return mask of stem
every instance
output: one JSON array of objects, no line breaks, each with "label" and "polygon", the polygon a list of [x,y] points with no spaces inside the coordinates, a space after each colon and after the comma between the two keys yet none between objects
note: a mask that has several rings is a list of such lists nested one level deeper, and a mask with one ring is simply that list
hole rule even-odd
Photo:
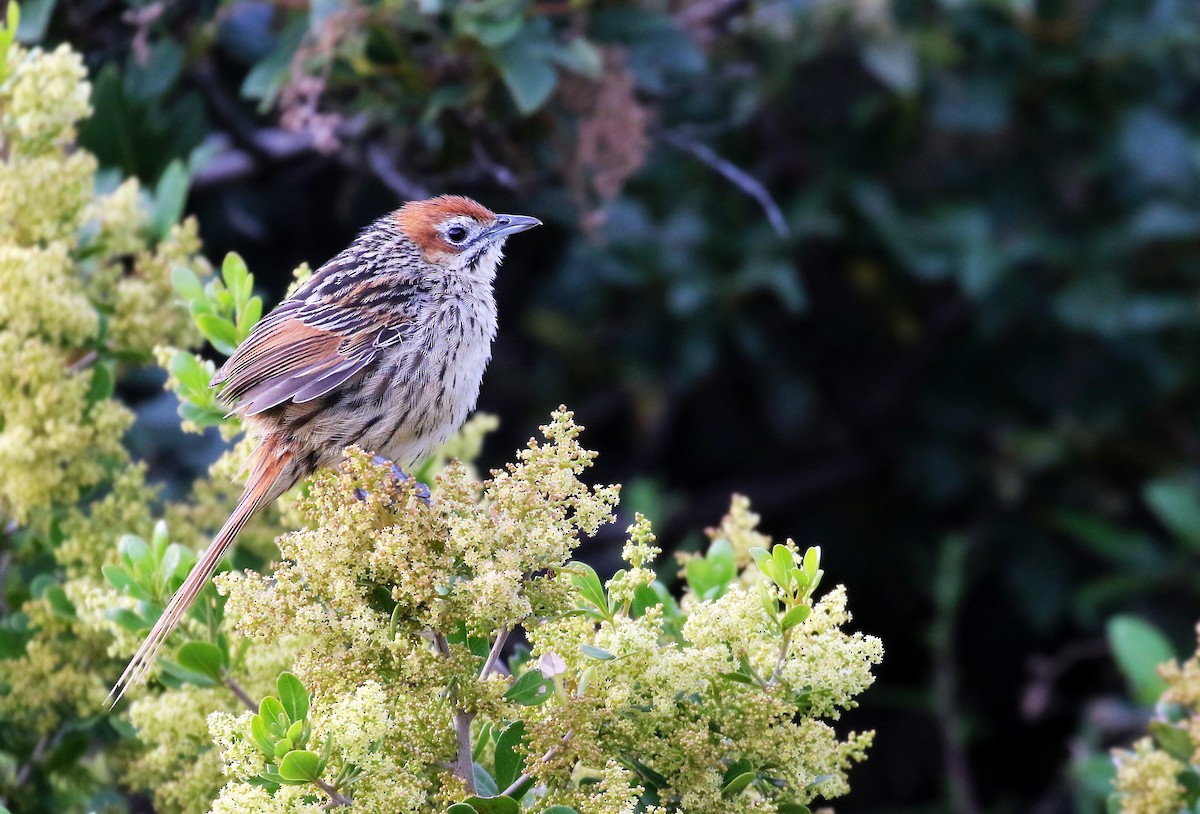
[{"label": "stem", "polygon": [[509,627],[502,627],[498,633],[495,641],[484,663],[479,676],[479,680],[486,680],[493,671],[511,631]]},{"label": "stem", "polygon": [[45,733],[37,742],[32,752],[28,762],[23,765],[17,773],[14,779],[14,788],[22,786],[29,778],[35,765],[39,763],[42,759],[51,739],[51,733]]},{"label": "stem", "polygon": [[343,794],[335,787],[320,779],[317,779],[312,782],[329,797],[331,806],[351,806],[353,802],[350,798]]},{"label": "stem", "polygon": [[748,173],[720,156],[708,146],[678,132],[664,131],[659,134],[659,139],[664,143],[678,150],[688,153],[719,174],[744,193],[755,200],[763,210],[773,230],[781,237],[787,237],[788,231],[786,219],[779,207],[763,184]]},{"label": "stem", "polygon": [[934,591],[936,614],[929,633],[934,668],[932,704],[934,715],[943,733],[943,758],[947,773],[947,790],[951,809],[966,814],[977,814],[980,810],[967,754],[967,734],[962,711],[959,705],[959,686],[955,634],[956,620],[967,584],[967,558],[969,539],[952,535],[943,542],[935,574]]},{"label": "stem", "polygon": [[[521,790],[521,787],[530,782],[533,778],[528,771],[520,775],[510,786],[501,792],[501,796],[510,796],[514,795]],[[567,732],[558,744],[547,751],[538,761],[543,763],[552,759],[560,752],[573,735],[573,730]]]},{"label": "stem", "polygon": [[[453,717],[457,746],[454,774],[464,781],[468,791],[475,794],[470,728],[474,715],[457,706]],[[443,657],[450,657],[450,652],[449,644],[444,635],[437,631],[433,631],[434,642],[437,650]]]},{"label": "stem", "polygon": [[69,366],[68,370],[72,373],[80,373],[94,363],[98,358],[98,353],[93,350],[83,355],[82,357]]},{"label": "stem", "polygon": [[259,707],[237,681],[230,676],[226,676],[224,682],[228,689],[252,711],[257,712]]}]

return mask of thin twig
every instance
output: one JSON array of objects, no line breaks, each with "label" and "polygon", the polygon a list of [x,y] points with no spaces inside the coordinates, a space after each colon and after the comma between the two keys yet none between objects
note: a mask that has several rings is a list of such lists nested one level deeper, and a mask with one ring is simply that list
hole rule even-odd
[{"label": "thin twig", "polygon": [[[465,784],[470,793],[475,794],[470,728],[474,715],[457,706],[453,717],[457,746],[456,758],[454,772]],[[449,658],[450,654],[449,644],[444,635],[434,630],[434,641],[436,649],[444,657]]]},{"label": "thin twig", "polygon": [[492,158],[479,140],[475,138],[472,142],[472,156],[477,166],[481,169],[497,184],[506,189],[516,189],[517,185],[516,175],[511,169],[499,163]]},{"label": "thin twig", "polygon": [[671,147],[690,154],[715,171],[743,192],[758,202],[775,232],[781,237],[788,237],[789,231],[783,213],[764,185],[748,173],[722,157],[705,144],[673,131],[660,131],[657,136],[661,141]]},{"label": "thin twig", "polygon": [[768,683],[772,686],[779,683],[782,678],[782,671],[785,665],[792,638],[793,629],[789,629],[782,634],[782,639],[775,667],[773,668],[771,680]]},{"label": "thin twig", "polygon": [[947,789],[951,809],[966,814],[975,814],[981,811],[975,792],[975,786],[967,757],[967,738],[962,711],[959,706],[959,681],[955,649],[955,623],[966,586],[966,559],[969,543],[964,537],[952,537],[943,542],[935,577],[934,595],[936,615],[929,634],[934,665],[933,712],[943,734],[943,760],[947,773]]},{"label": "thin twig", "polygon": [[252,711],[258,712],[259,707],[234,678],[228,676],[223,680],[228,689]]},{"label": "thin twig", "polygon": [[321,779],[317,779],[312,782],[329,797],[330,803],[334,806],[352,806],[353,800],[340,792],[337,789]]},{"label": "thin twig", "polygon": [[98,353],[93,349],[82,356],[82,357],[70,365],[68,369],[70,373],[77,373],[81,372],[94,363],[98,358]]},{"label": "thin twig", "polygon": [[[7,613],[8,607],[3,589],[4,585],[6,584],[8,572],[12,565],[15,554],[11,551],[4,551],[0,556],[0,614]],[[7,528],[3,532],[7,536]]]},{"label": "thin twig", "polygon": [[51,734],[47,733],[42,735],[36,744],[30,756],[29,761],[21,766],[14,779],[14,788],[18,788],[24,784],[29,778],[35,765],[40,762],[49,743],[51,738]]},{"label": "thin twig", "polygon": [[397,167],[389,150],[383,145],[379,143],[373,143],[367,149],[367,159],[370,169],[375,173],[376,177],[401,198],[407,200],[417,200],[429,197],[429,192],[427,188],[403,174]]},{"label": "thin twig", "polygon": [[494,670],[506,642],[511,632],[509,627],[501,628],[480,672],[479,679],[486,680]]},{"label": "thin twig", "polygon": [[[573,730],[566,733],[562,738],[560,743],[550,749],[539,759],[538,763],[543,763],[552,759],[561,751],[573,735]],[[528,772],[524,772],[507,788],[501,792],[501,796],[510,796],[518,792],[522,786],[530,781],[531,776]]]}]

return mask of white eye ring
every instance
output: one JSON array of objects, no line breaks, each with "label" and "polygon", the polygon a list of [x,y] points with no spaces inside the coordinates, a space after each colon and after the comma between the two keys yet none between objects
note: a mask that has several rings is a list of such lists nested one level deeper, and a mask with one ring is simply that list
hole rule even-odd
[{"label": "white eye ring", "polygon": [[453,244],[461,244],[466,240],[469,234],[468,230],[464,226],[458,225],[450,226],[446,231],[446,239]]}]

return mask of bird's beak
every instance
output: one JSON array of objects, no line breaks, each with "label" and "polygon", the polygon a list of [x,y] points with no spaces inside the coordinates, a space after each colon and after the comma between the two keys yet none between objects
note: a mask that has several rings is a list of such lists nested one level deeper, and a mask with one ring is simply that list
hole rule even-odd
[{"label": "bird's beak", "polygon": [[540,226],[542,222],[536,218],[527,216],[502,214],[496,216],[496,224],[487,231],[488,239],[502,238]]}]

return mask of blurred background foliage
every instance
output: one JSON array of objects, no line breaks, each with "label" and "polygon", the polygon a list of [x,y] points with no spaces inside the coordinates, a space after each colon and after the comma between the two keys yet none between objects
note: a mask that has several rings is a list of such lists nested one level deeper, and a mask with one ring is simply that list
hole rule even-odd
[{"label": "blurred background foliage", "polygon": [[[555,404],[570,403],[601,453],[596,478],[627,483],[624,506],[653,516],[666,546],[698,547],[683,531],[711,523],[732,490],[749,494],[766,531],[799,530],[799,545],[824,545],[829,568],[857,599],[857,627],[882,637],[888,649],[880,680],[851,724],[880,730],[869,762],[856,770],[842,812],[1102,811],[1111,765],[1106,750],[1141,731],[1158,688],[1145,666],[1171,652],[1189,653],[1200,601],[1200,353],[1200,6],[1187,0],[556,0],[37,0],[22,7],[21,40],[71,44],[84,53],[95,88],[81,141],[112,174],[133,175],[168,200],[184,183],[210,259],[236,248],[256,274],[268,307],[282,296],[295,264],[324,262],[370,220],[408,198],[453,191],[547,221],[535,238],[514,242],[496,287],[503,323],[479,407],[503,417],[483,460],[498,463]],[[121,391],[140,413],[129,442],[177,495],[221,445],[174,436],[174,407],[149,371]],[[586,550],[603,573],[614,568],[618,544],[610,534]]]}]

